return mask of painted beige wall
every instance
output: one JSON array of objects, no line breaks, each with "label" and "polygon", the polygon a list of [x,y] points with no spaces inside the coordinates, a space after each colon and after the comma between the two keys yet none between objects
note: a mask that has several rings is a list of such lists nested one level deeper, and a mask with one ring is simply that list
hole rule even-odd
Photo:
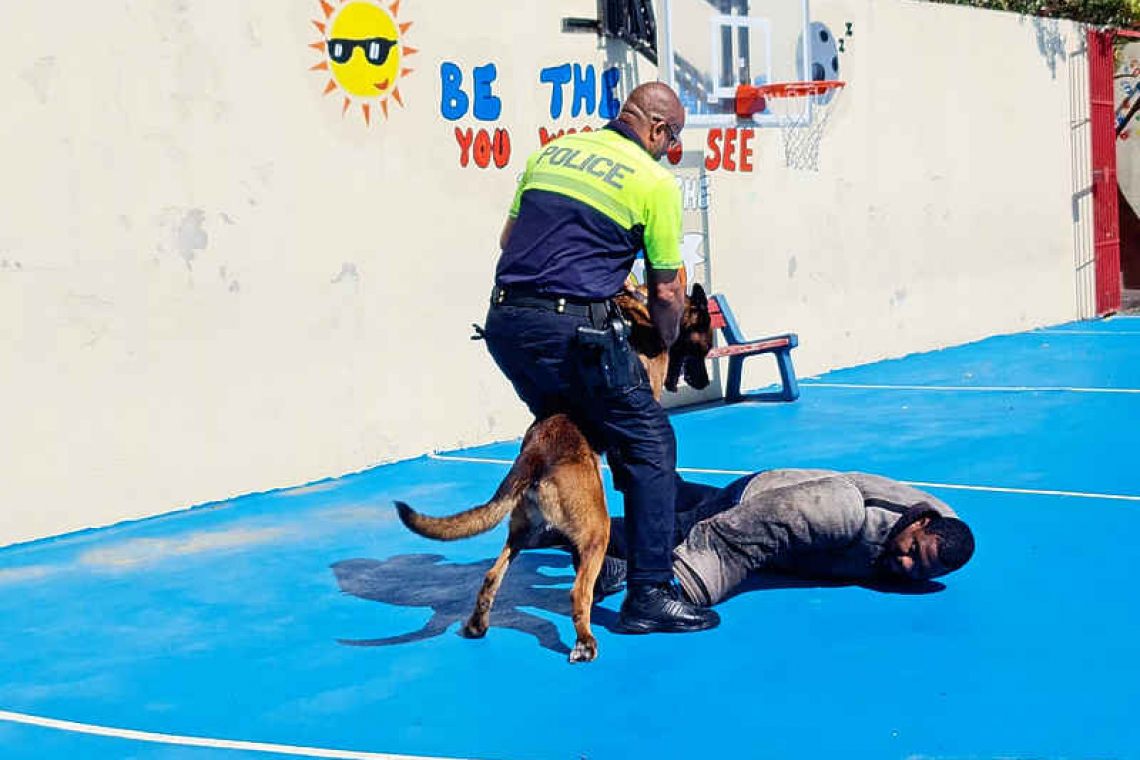
[{"label": "painted beige wall", "polygon": [[[314,70],[318,0],[253,0],[236,4],[152,0],[129,4],[16,4],[6,10],[8,27],[23,30],[0,49],[0,158],[5,169],[0,208],[0,410],[3,416],[0,545],[325,478],[424,453],[514,437],[528,422],[522,408],[470,332],[470,322],[482,321],[502,220],[525,155],[538,145],[537,129],[600,122],[596,119],[551,119],[539,69],[566,62],[621,65],[624,84],[656,78],[654,68],[617,45],[558,32],[561,16],[592,16],[594,0],[500,2],[491,25],[486,4],[402,1],[411,73],[399,83],[404,105],[366,126],[355,108],[342,117],[338,93],[322,96],[327,74]],[[1014,16],[892,0],[819,2],[812,15],[839,30],[849,20],[855,30],[842,72],[851,84],[831,124],[819,174],[792,173],[778,165],[774,133],[761,133],[755,173],[710,176],[713,287],[728,293],[743,325],[754,332],[796,329],[800,371],[815,372],[1077,317],[1074,254],[1082,233],[1074,230],[1070,90],[1065,60],[1051,70],[1030,22]],[[514,155],[507,169],[459,168],[454,128],[484,126],[469,115],[452,124],[440,115],[440,63],[458,63],[469,84],[472,67],[495,62],[502,117],[488,127],[509,129]]]},{"label": "painted beige wall", "polygon": [[[1074,25],[948,5],[913,2],[854,1],[812,2],[812,18],[826,22],[837,34],[852,22],[839,75],[849,83],[827,127],[818,174],[782,170],[779,136],[770,129],[759,135],[758,181],[739,176],[718,184],[711,226],[718,251],[714,279],[731,287],[737,319],[759,333],[796,329],[802,340],[794,358],[802,375],[1074,319],[1078,316],[1074,245],[1090,236],[1091,205],[1074,214],[1073,140],[1087,156],[1087,137],[1071,129],[1070,68],[1082,43]],[[773,372],[760,365],[746,372],[745,385],[763,383]]]}]

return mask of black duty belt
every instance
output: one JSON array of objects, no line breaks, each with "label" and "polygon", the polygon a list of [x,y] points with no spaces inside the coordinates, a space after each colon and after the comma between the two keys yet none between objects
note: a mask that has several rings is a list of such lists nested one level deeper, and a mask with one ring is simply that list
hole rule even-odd
[{"label": "black duty belt", "polygon": [[491,296],[491,304],[548,310],[556,313],[584,317],[604,318],[608,308],[608,301],[591,301],[580,299],[542,294],[531,291],[494,286]]}]

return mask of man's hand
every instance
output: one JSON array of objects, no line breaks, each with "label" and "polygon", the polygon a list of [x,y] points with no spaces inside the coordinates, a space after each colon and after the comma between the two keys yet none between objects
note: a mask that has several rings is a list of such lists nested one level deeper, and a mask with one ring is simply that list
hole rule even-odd
[{"label": "man's hand", "polygon": [[686,286],[686,276],[683,267],[676,270],[658,270],[646,267],[649,298],[648,308],[652,322],[666,347],[671,346],[678,336],[681,318],[684,310]]}]

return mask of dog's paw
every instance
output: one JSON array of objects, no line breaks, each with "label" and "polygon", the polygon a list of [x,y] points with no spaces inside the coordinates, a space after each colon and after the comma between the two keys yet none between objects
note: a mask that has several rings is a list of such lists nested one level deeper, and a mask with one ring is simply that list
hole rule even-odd
[{"label": "dog's paw", "polygon": [[593,661],[597,656],[597,641],[592,638],[588,640],[579,640],[570,654],[568,659],[570,663],[586,662]]},{"label": "dog's paw", "polygon": [[468,622],[460,629],[460,633],[464,638],[475,639],[483,638],[486,634],[487,630],[487,626],[481,626]]}]

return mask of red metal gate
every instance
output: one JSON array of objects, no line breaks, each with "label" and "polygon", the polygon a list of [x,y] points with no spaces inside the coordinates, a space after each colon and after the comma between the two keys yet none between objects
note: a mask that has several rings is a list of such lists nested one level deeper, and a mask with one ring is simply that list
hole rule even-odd
[{"label": "red metal gate", "polygon": [[1114,84],[1113,31],[1100,32],[1089,30],[1088,35],[1090,109],[1092,145],[1094,246],[1096,277],[1096,309],[1099,316],[1119,310],[1121,303],[1121,286],[1120,249],[1117,186]]}]

